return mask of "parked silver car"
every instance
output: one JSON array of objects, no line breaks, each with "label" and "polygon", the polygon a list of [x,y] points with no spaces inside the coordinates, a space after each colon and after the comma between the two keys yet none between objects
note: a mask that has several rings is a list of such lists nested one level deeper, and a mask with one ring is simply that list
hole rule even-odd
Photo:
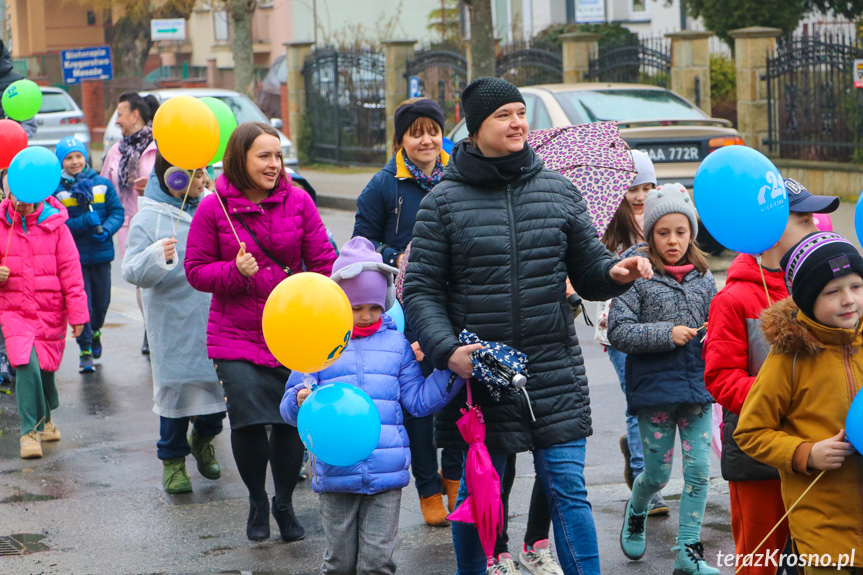
[{"label": "parked silver car", "polygon": [[[185,95],[199,98],[206,97],[212,97],[220,100],[229,106],[236,116],[238,124],[250,121],[268,123],[278,130],[283,126],[280,119],[268,119],[254,103],[245,96],[237,92],[229,90],[204,88],[194,88],[192,89],[169,89],[138,92],[143,96],[153,94],[161,103],[174,96]],[[113,145],[121,139],[122,135],[119,128],[116,124],[116,108],[108,123],[104,137],[104,154]],[[296,166],[298,162],[296,149],[292,142],[279,130],[284,165],[289,166]],[[213,166],[217,175],[221,173],[221,161]]]},{"label": "parked silver car", "polygon": [[57,143],[65,137],[74,137],[83,143],[89,152],[90,148],[90,132],[82,111],[70,95],[62,89],[53,87],[41,87],[42,97],[42,104],[35,118],[37,125],[36,135],[28,141],[30,146],[43,146],[53,151]]}]

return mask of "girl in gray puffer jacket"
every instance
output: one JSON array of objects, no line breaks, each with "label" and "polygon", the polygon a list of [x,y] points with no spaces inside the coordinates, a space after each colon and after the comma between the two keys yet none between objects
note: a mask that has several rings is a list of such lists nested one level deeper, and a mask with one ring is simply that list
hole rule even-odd
[{"label": "girl in gray puffer jacket", "polygon": [[669,481],[676,431],[680,429],[685,487],[681,495],[674,575],[719,575],[720,571],[706,564],[700,536],[707,496],[712,426],[711,409],[712,398],[705,388],[701,330],[706,329],[710,302],[716,293],[716,286],[703,255],[694,243],[698,228],[696,213],[687,191],[676,183],[649,192],[645,202],[644,233],[647,243],[631,248],[625,255],[640,255],[651,260],[655,272],[653,278],[637,280],[630,291],[611,302],[608,337],[613,346],[628,354],[626,365],[626,392],[629,411],[637,415],[644,452],[644,472],[636,478],[626,509],[620,540],[622,551],[631,560],[641,559],[645,551],[645,525],[650,499]]}]

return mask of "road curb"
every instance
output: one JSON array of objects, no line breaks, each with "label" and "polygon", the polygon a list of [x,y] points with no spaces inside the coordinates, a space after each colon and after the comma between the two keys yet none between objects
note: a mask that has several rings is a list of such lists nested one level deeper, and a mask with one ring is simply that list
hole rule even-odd
[{"label": "road curb", "polygon": [[319,193],[317,196],[317,203],[318,207],[355,212],[357,211],[357,199],[343,196],[328,195]]}]

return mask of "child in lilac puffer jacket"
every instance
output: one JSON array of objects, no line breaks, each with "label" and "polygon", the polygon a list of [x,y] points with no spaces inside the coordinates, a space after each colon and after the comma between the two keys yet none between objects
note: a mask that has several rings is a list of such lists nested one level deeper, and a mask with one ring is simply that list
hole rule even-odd
[{"label": "child in lilac puffer jacket", "polygon": [[[369,240],[355,236],[343,248],[333,267],[332,277],[344,290],[352,304],[354,320],[352,339],[342,356],[329,368],[309,376],[320,386],[340,382],[354,385],[366,392],[374,401],[380,413],[382,428],[378,446],[369,457],[353,466],[339,467],[316,461],[313,489],[320,494],[321,516],[327,544],[322,572],[327,574],[363,572],[394,573],[396,567],[392,557],[397,535],[401,490],[409,484],[410,451],[408,437],[403,424],[402,407],[417,417],[429,415],[447,404],[462,387],[464,380],[457,377],[450,386],[450,371],[436,371],[426,380],[409,342],[396,328],[394,321],[382,311],[390,308],[395,300],[393,277],[397,270],[384,264]],[[281,406],[281,414],[289,424],[296,425],[300,405],[311,392],[304,385],[305,374],[292,372]]]}]

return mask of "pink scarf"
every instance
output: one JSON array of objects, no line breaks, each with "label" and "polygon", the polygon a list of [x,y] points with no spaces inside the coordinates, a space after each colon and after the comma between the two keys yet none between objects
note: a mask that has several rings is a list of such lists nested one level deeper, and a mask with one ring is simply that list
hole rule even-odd
[{"label": "pink scarf", "polygon": [[692,264],[686,264],[679,266],[673,266],[665,265],[665,270],[670,274],[680,283],[682,283],[683,278],[691,271],[696,267]]}]

